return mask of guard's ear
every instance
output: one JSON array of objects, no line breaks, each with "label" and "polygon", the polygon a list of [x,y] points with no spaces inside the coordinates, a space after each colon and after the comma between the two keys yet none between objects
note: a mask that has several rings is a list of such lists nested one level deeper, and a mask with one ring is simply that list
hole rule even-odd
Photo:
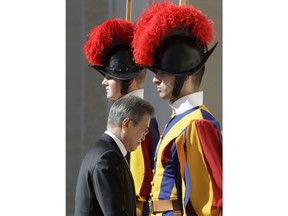
[{"label": "guard's ear", "polygon": [[129,80],[129,86],[133,85],[131,84],[134,83],[135,79],[136,78],[133,78]]}]

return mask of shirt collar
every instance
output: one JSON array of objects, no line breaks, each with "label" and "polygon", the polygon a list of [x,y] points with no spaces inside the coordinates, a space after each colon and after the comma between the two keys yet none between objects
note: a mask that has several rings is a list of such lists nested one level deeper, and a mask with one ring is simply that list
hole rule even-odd
[{"label": "shirt collar", "polygon": [[138,89],[136,90],[135,90],[127,94],[128,95],[132,95],[137,96],[143,99],[144,97],[144,89]]},{"label": "shirt collar", "polygon": [[108,131],[103,132],[108,135],[115,141],[124,157],[125,157],[127,153],[127,149],[126,151],[124,144],[119,140],[121,139],[118,139],[115,135]]},{"label": "shirt collar", "polygon": [[203,105],[203,91],[198,91],[200,92],[193,93],[185,96],[177,100],[172,104],[170,106],[175,113],[177,115],[182,113],[188,110],[197,106]]}]

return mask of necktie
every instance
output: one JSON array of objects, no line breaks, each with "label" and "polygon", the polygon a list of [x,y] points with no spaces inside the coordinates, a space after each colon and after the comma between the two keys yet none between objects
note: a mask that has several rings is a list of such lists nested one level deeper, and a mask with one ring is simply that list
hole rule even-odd
[{"label": "necktie", "polygon": [[126,159],[128,164],[130,164],[130,152],[128,152],[125,157],[125,159]]}]

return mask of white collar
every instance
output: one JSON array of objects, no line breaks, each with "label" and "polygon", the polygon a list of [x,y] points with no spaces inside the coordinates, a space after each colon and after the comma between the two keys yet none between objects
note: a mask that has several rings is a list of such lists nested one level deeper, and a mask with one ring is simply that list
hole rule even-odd
[{"label": "white collar", "polygon": [[197,106],[203,105],[203,91],[199,91],[185,96],[177,100],[172,104],[170,106],[174,111],[176,115],[183,113],[188,110]]},{"label": "white collar", "polygon": [[137,96],[143,99],[144,97],[144,89],[138,89],[136,90],[135,90],[127,94],[128,95],[132,95]]},{"label": "white collar", "polygon": [[103,132],[108,135],[115,141],[124,157],[126,156],[127,152],[127,151],[124,145],[121,141],[121,140],[116,137],[115,135],[108,131]]}]

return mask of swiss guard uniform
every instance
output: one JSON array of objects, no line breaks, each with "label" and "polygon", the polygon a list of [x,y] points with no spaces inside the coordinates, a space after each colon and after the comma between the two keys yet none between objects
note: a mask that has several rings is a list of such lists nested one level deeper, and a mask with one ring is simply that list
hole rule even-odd
[{"label": "swiss guard uniform", "polygon": [[[84,46],[83,50],[89,65],[105,76],[107,75],[117,80],[121,80],[121,94],[124,95],[128,94],[128,91],[130,80],[137,77],[142,73],[146,73],[145,68],[137,65],[133,59],[133,54],[131,50],[131,44],[134,28],[134,24],[130,21],[119,19],[112,19],[104,22],[100,25],[92,28],[87,41]],[[149,208],[148,201],[150,196],[153,164],[154,153],[160,137],[159,129],[157,121],[155,117],[150,120],[149,132],[145,137],[145,138],[135,151],[131,152],[128,159],[129,160],[130,168],[134,180],[137,202],[137,216],[145,216],[149,215]],[[129,93],[144,98],[144,89],[139,89]]]},{"label": "swiss guard uniform", "polygon": [[[219,122],[215,119],[207,107],[203,103],[203,92],[199,91],[182,97],[170,104],[173,112],[171,119],[166,125],[157,147],[154,160],[155,164],[152,184],[150,207],[153,215],[178,215],[217,216],[222,214],[222,133]],[[141,16],[136,24],[136,29],[132,43],[135,60],[137,64],[148,67],[154,73],[160,72],[171,74],[176,77],[172,94],[177,97],[181,91],[184,81],[188,76],[198,72],[204,67],[205,63],[215,48],[217,44],[208,50],[208,43],[213,40],[213,22],[192,6],[178,6],[167,1],[153,4]]]}]

